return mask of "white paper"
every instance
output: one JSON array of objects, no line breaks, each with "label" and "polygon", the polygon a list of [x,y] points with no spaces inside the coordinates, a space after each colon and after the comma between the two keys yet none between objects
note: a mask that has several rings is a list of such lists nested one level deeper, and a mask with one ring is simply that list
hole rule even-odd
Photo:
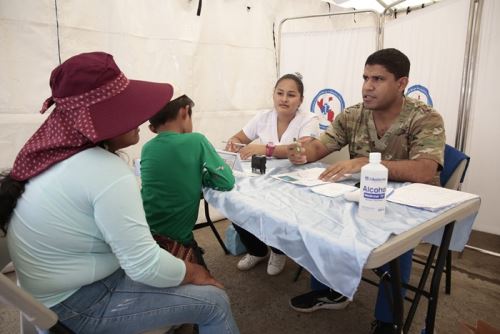
[{"label": "white paper", "polygon": [[299,185],[308,186],[314,186],[329,183],[319,179],[320,174],[326,169],[317,167],[316,168],[312,168],[304,170],[300,170],[284,174],[274,175],[272,177],[277,179],[283,181]]},{"label": "white paper", "polygon": [[352,191],[358,190],[358,188],[354,186],[344,184],[340,183],[330,183],[322,185],[321,185],[314,187],[311,188],[311,192],[312,191],[321,195],[322,195],[330,197],[336,197]]},{"label": "white paper", "polygon": [[219,155],[232,170],[235,171],[243,172],[244,171],[241,163],[241,160],[238,153],[230,152],[217,149],[218,150],[216,150]]},{"label": "white paper", "polygon": [[[320,167],[313,168],[276,175],[271,176],[277,179],[283,181],[295,184],[309,187],[333,183],[331,182],[323,181],[318,178],[325,169]],[[351,177],[351,174],[346,174],[337,181],[341,181]]]},{"label": "white paper", "polygon": [[480,197],[477,195],[468,193],[420,183],[414,183],[409,185],[398,188],[394,192],[387,200],[392,202],[433,211],[472,199]]}]

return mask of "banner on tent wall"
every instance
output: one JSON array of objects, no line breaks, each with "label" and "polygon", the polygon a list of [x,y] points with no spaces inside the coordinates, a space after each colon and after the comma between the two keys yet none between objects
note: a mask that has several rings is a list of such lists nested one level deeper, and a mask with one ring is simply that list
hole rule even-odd
[{"label": "banner on tent wall", "polygon": [[432,107],[433,106],[433,102],[429,91],[425,86],[417,84],[413,85],[407,89],[406,96],[416,99],[423,102]]},{"label": "banner on tent wall", "polygon": [[310,107],[310,111],[318,116],[320,121],[320,130],[324,131],[337,115],[343,111],[345,107],[345,103],[343,98],[341,94],[337,91],[330,88],[326,88],[321,90],[316,94],[312,100]]},{"label": "banner on tent wall", "polygon": [[302,74],[304,86],[304,100],[302,108],[316,114],[320,117],[320,129],[325,130],[334,118],[347,107],[361,101],[362,74],[366,58],[376,50],[376,27],[363,28],[345,29],[334,31],[284,33],[281,37],[280,75],[297,72]]}]

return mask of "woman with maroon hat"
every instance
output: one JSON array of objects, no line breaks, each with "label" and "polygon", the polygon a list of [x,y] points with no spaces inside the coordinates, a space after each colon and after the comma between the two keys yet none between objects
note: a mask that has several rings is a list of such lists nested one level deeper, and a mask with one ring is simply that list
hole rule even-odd
[{"label": "woman with maroon hat", "polygon": [[152,237],[147,223],[137,182],[128,165],[115,154],[117,150],[138,143],[138,126],[153,116],[172,98],[173,90],[172,85],[127,79],[117,66],[110,54],[94,52],[74,56],[53,70],[50,80],[52,96],[43,103],[42,114],[55,102],[55,109],[20,151],[10,172],[0,179],[0,228],[7,233],[7,242],[21,286],[48,307],[57,313],[61,322],[75,332],[90,333],[138,333],[171,325],[190,323],[199,324],[199,333],[239,333],[231,312],[228,298],[218,282],[202,267],[176,258],[159,247]]}]

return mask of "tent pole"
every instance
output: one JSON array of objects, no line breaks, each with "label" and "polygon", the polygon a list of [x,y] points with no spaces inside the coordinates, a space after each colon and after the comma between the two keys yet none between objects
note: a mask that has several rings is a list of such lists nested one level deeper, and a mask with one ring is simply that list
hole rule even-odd
[{"label": "tent pole", "polygon": [[483,4],[485,0],[470,0],[468,27],[465,50],[460,97],[455,142],[455,147],[463,152],[467,151],[466,150],[467,135],[468,129],[472,97],[474,78],[476,67],[477,53],[479,40],[480,24]]}]

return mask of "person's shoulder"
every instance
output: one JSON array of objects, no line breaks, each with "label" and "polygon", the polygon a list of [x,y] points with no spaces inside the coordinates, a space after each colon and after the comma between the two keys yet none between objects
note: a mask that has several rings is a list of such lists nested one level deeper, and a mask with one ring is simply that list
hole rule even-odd
[{"label": "person's shoulder", "polygon": [[100,147],[95,147],[84,150],[68,160],[68,163],[70,163],[72,168],[83,176],[83,175],[87,175],[91,177],[94,175],[99,175],[103,176],[103,179],[110,178],[114,178],[127,175],[132,174],[131,168],[127,164],[125,160],[119,155],[121,153],[114,154]]},{"label": "person's shoulder", "polygon": [[201,144],[205,145],[205,144],[209,143],[209,142],[207,138],[204,134],[197,132],[192,132],[190,133],[186,133],[182,134],[183,142],[191,144]]},{"label": "person's shoulder", "polygon": [[307,111],[300,109],[297,111],[296,118],[297,116],[306,121],[310,121],[309,120],[314,118],[318,119],[318,115],[315,113]]},{"label": "person's shoulder", "polygon": [[405,97],[405,101],[406,109],[411,112],[419,114],[423,114],[436,113],[438,112],[431,106],[417,99],[416,99],[409,97]]},{"label": "person's shoulder", "polygon": [[273,109],[260,111],[254,116],[262,120],[266,120],[272,117],[273,117],[273,115],[277,114],[277,113],[273,107]]},{"label": "person's shoulder", "polygon": [[363,108],[363,103],[361,102],[354,105],[348,106],[350,107],[345,108],[343,112],[347,114],[352,114],[361,112]]}]

